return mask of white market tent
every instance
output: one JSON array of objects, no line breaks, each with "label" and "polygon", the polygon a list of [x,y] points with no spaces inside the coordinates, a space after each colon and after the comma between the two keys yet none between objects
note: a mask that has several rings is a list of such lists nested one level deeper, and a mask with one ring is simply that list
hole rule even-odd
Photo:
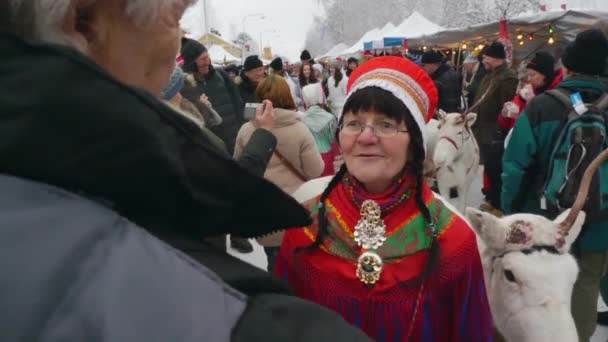
[{"label": "white market tent", "polygon": [[372,41],[381,40],[385,37],[388,37],[390,33],[394,31],[396,28],[396,26],[391,22],[390,22],[385,25],[375,37],[371,37],[373,38]]},{"label": "white market tent", "polygon": [[406,39],[420,37],[430,35],[436,33],[445,29],[429,20],[418,12],[414,11],[414,12],[392,31],[386,33],[383,38],[390,37],[401,37]]},{"label": "white market tent", "polygon": [[321,60],[321,59],[335,57],[340,56],[340,53],[349,48],[349,46],[344,43],[339,43],[341,44],[338,44],[322,55],[317,57],[316,59]]},{"label": "white market tent", "polygon": [[349,48],[341,53],[339,54],[342,55],[350,55],[355,54],[363,50],[363,48],[364,42],[371,41],[375,37],[381,32],[379,28],[374,28],[374,29],[368,32],[358,41]]},{"label": "white market tent", "polygon": [[221,46],[217,44],[215,44],[208,48],[209,55],[213,63],[221,64],[239,62],[240,58],[235,57],[228,52]]},{"label": "white market tent", "polygon": [[371,36],[371,41],[368,40],[364,41],[364,50],[370,50],[374,48],[380,48],[378,49],[384,48],[385,44],[384,39],[391,32],[397,28],[390,21],[381,29],[378,32],[375,36]]}]

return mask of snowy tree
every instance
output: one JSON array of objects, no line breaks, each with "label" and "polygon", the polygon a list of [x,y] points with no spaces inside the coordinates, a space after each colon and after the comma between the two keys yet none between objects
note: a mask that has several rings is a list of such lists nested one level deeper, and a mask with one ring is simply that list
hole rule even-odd
[{"label": "snowy tree", "polygon": [[494,0],[495,10],[499,14],[501,18],[510,18],[516,15],[526,11],[538,9],[541,3],[541,0]]},{"label": "snowy tree", "polygon": [[365,33],[374,28],[380,28],[390,21],[397,26],[414,11],[418,11],[430,20],[442,26],[450,28],[457,27],[465,27],[498,20],[503,17],[511,18],[523,12],[538,9],[540,4],[541,0],[378,0],[374,1],[364,0],[330,0],[323,2],[324,13],[316,17],[307,35],[306,46],[313,54],[322,53],[339,43],[343,42],[349,45],[353,44],[361,38]]},{"label": "snowy tree", "polygon": [[[181,28],[195,38],[202,36],[206,33],[205,18],[205,8],[202,1],[199,1],[193,6],[187,9],[180,21]],[[206,7],[209,23],[208,28],[219,27],[221,23],[219,18],[216,14],[214,7],[209,2]]]}]

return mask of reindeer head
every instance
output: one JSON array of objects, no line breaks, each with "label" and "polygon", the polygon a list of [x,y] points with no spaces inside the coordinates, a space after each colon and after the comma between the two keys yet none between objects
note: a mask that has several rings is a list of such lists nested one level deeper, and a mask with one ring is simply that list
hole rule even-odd
[{"label": "reindeer head", "polygon": [[561,246],[556,246],[559,236],[560,224],[570,212],[566,212],[553,222],[541,216],[526,214],[518,214],[500,218],[469,208],[466,212],[467,218],[478,235],[490,305],[497,327],[508,341],[577,341],[576,332],[570,312],[570,300],[573,286],[577,276],[578,268],[574,258],[567,253],[571,245],[579,234],[586,215],[580,211],[570,232]]},{"label": "reindeer head", "polygon": [[438,129],[436,136],[437,141],[434,149],[433,162],[436,168],[439,168],[450,165],[459,157],[462,152],[463,145],[474,137],[470,129],[477,119],[477,113],[465,113],[467,114],[453,113],[447,114],[441,110],[438,113],[439,122]]},{"label": "reindeer head", "polygon": [[571,209],[566,211],[553,221],[540,216],[528,214],[517,214],[500,218],[469,208],[466,212],[467,218],[478,235],[489,299],[495,324],[508,341],[577,341],[576,329],[570,311],[570,300],[574,283],[578,273],[578,267],[574,259],[568,252],[572,244],[579,234],[585,220],[585,213],[581,211],[586,200],[593,175],[601,163],[608,158],[608,149],[592,162],[584,174],[576,201]]}]

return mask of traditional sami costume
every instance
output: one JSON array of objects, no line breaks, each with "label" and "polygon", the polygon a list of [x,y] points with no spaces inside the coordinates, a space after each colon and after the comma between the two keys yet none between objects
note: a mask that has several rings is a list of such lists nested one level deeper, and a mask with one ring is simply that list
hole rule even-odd
[{"label": "traditional sami costume", "polygon": [[[342,180],[331,192],[325,202],[328,234],[319,248],[305,249],[315,241],[317,233],[319,198],[306,203],[315,221],[310,227],[286,231],[277,262],[275,274],[286,279],[297,295],[340,313],[347,321],[360,328],[377,341],[491,341],[493,329],[480,258],[477,247],[475,234],[464,220],[443,205],[442,201],[436,198],[425,182],[421,190],[424,201],[432,215],[440,249],[439,263],[422,283],[404,288],[403,283],[420,275],[428,261],[432,232],[414,201],[415,181],[413,176],[404,176],[383,194],[370,195],[357,180],[346,174]],[[367,236],[369,244],[362,246],[356,242],[367,232],[357,231],[368,214],[361,208],[369,203],[368,199],[377,203],[382,215],[385,231]],[[371,260],[362,258],[368,250],[372,249]],[[381,258],[379,266],[374,261],[375,255]]]}]

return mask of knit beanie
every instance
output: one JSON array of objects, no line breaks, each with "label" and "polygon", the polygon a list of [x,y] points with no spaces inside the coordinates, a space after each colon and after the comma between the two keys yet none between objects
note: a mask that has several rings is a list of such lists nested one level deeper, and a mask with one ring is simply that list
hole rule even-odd
[{"label": "knit beanie", "polygon": [[489,45],[488,45],[486,51],[485,49],[484,55],[490,57],[498,59],[506,59],[506,54],[505,49],[503,44],[497,41],[496,41]]},{"label": "knit beanie", "polygon": [[527,64],[526,68],[534,70],[542,74],[546,77],[547,83],[549,83],[554,79],[555,75],[555,61],[552,55],[546,52],[537,52],[532,60]]},{"label": "knit beanie", "polygon": [[312,59],[312,57],[308,50],[303,50],[300,56],[300,59],[301,61],[308,60]]},{"label": "knit beanie", "polygon": [[198,71],[196,64],[197,58],[204,53],[207,52],[207,48],[199,42],[195,40],[190,39],[182,40],[183,43],[181,51],[181,55],[184,61],[183,70],[186,72],[194,72]]},{"label": "knit beanie", "polygon": [[261,61],[257,55],[251,55],[246,58],[244,64],[244,69],[242,69],[246,72],[263,66],[263,62]]},{"label": "knit beanie", "polygon": [[601,75],[607,63],[608,53],[608,42],[605,35],[599,29],[591,29],[582,32],[577,35],[575,41],[567,46],[562,57],[562,62],[565,67],[574,72],[590,75]]},{"label": "knit beanie", "polygon": [[283,70],[283,60],[279,57],[277,57],[270,63],[270,67],[275,71],[279,71]]},{"label": "knit beanie", "polygon": [[179,91],[183,88],[185,78],[184,74],[181,69],[176,64],[170,78],[168,83],[163,90],[162,95],[162,100],[170,100],[177,95]]},{"label": "knit beanie", "polygon": [[444,57],[440,52],[431,50],[430,51],[426,51],[422,56],[421,63],[424,64],[433,64],[440,63],[443,61]]},{"label": "knit beanie", "polygon": [[426,150],[427,140],[426,125],[433,116],[438,102],[438,91],[433,81],[425,71],[410,60],[401,57],[387,56],[374,58],[358,67],[351,75],[347,85],[347,99],[359,90],[370,87],[377,87],[386,90],[402,102],[412,115],[422,134],[423,142]]}]

